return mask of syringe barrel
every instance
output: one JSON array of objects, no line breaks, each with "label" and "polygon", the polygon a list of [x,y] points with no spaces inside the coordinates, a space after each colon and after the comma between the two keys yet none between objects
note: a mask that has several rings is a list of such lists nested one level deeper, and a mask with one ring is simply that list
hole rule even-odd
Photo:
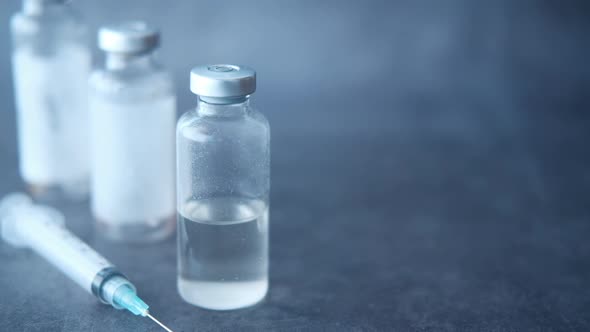
[{"label": "syringe barrel", "polygon": [[[0,216],[2,225],[2,237],[10,243],[29,247],[60,270],[85,290],[97,296],[103,301],[99,293],[101,284],[109,278],[116,275],[121,275],[111,263],[66,229],[63,225],[63,216],[56,210],[49,207],[30,204],[22,204],[14,206],[3,206],[3,211]],[[21,194],[13,194],[12,198],[8,196],[4,201],[11,199],[15,201],[14,197]]]},{"label": "syringe barrel", "polygon": [[55,266],[80,286],[106,304],[110,304],[117,309],[126,309],[136,315],[147,316],[149,306],[137,296],[135,286],[124,276],[107,260],[70,232],[65,228],[63,215],[56,210],[46,206],[34,205],[28,196],[17,193],[8,195],[0,201],[0,234],[5,241],[13,246],[30,248]]}]

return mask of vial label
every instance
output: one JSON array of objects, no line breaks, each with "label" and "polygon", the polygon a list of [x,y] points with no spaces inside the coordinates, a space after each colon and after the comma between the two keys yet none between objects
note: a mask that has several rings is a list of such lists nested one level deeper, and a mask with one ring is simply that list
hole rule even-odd
[{"label": "vial label", "polygon": [[153,100],[139,101],[111,101],[99,96],[91,97],[92,145],[93,160],[92,189],[93,193],[92,206],[96,218],[101,222],[113,225],[155,223],[173,215],[175,211],[175,196],[174,183],[175,161],[174,147],[176,102],[173,96]]},{"label": "vial label", "polygon": [[13,54],[13,66],[17,109],[20,164],[21,174],[25,181],[31,184],[49,185],[82,182],[88,177],[89,166],[87,125],[88,127],[87,84],[90,67],[90,55],[87,49],[73,45],[63,45],[51,57],[37,55],[30,47],[19,47]]}]

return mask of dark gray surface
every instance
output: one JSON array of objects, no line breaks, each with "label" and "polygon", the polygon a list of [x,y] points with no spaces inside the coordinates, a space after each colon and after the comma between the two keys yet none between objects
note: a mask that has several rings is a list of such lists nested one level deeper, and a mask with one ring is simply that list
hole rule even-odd
[{"label": "dark gray surface", "polygon": [[[590,70],[588,63],[589,7],[586,1],[517,1],[299,2],[197,2],[125,1],[108,0],[99,2],[79,1],[79,7],[93,25],[128,17],[147,17],[164,28],[163,61],[176,73],[181,111],[194,103],[188,89],[188,72],[192,64],[214,62],[247,63],[258,70],[260,83],[255,102],[270,120],[273,131],[271,218],[271,287],[266,301],[253,308],[231,312],[202,311],[181,301],[175,289],[175,240],[148,247],[131,247],[109,244],[91,231],[91,220],[84,205],[64,207],[70,227],[128,274],[158,317],[177,331],[324,331],[590,331],[590,125],[589,104]],[[34,254],[0,244],[0,331],[99,331],[160,330],[152,322],[103,306]],[[22,189],[17,173],[16,148],[7,29],[0,29],[0,194]],[[17,6],[15,1],[0,2],[0,21],[4,25]]]}]

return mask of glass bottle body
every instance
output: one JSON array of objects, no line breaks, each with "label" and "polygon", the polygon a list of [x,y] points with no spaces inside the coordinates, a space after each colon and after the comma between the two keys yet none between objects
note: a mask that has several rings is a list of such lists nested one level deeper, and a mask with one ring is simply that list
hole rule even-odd
[{"label": "glass bottle body", "polygon": [[87,83],[91,62],[91,56],[87,43],[87,28],[69,7],[56,1],[43,1],[25,0],[23,10],[12,17],[11,28],[13,44],[12,61],[17,113],[20,174],[34,196],[49,199],[64,196],[68,198],[79,199],[87,196],[89,171]]},{"label": "glass bottle body", "polygon": [[197,109],[184,113],[177,126],[178,268],[178,291],[186,302],[209,309],[226,310],[239,308],[255,304],[265,296],[268,288],[268,198],[270,182],[269,175],[270,152],[269,147],[270,132],[267,120],[258,112],[250,108],[248,101],[229,105],[213,105],[201,101]]},{"label": "glass bottle body", "polygon": [[160,240],[171,234],[174,229],[175,200],[174,183],[174,137],[176,117],[176,100],[170,75],[156,64],[151,54],[141,55],[127,55],[108,54],[106,69],[94,71],[90,79],[90,106],[92,157],[92,197],[91,206],[99,231],[112,239],[127,242],[148,242]]}]

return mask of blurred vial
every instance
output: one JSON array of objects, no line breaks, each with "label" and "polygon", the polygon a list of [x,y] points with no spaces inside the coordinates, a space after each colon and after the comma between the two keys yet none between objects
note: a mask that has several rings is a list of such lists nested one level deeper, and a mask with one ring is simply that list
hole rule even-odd
[{"label": "blurred vial", "polygon": [[154,51],[159,45],[160,36],[157,30],[142,22],[129,22],[121,24],[103,27],[98,32],[99,48],[106,52],[106,69],[93,72],[90,81],[90,104],[92,159],[92,190],[91,207],[99,230],[109,238],[124,242],[152,242],[166,237],[174,231],[175,200],[174,177],[174,137],[176,117],[176,100],[171,77],[154,58]]},{"label": "blurred vial", "polygon": [[270,128],[264,116],[250,106],[249,96],[256,90],[256,72],[248,67],[232,65],[196,66],[191,72],[191,91],[199,96],[199,102],[196,108],[185,113],[178,122],[177,129],[178,265],[178,291],[185,301],[201,307],[217,310],[235,309],[252,305],[264,298],[268,288],[268,239]]},{"label": "blurred vial", "polygon": [[13,42],[12,62],[17,113],[20,166],[21,176],[33,195],[38,198],[52,200],[58,198],[66,198],[78,200],[86,197],[88,192],[89,162],[87,128],[88,124],[87,83],[91,62],[91,57],[87,42],[87,28],[71,7],[58,0],[24,0],[22,11],[15,14],[11,21],[11,30]]}]

